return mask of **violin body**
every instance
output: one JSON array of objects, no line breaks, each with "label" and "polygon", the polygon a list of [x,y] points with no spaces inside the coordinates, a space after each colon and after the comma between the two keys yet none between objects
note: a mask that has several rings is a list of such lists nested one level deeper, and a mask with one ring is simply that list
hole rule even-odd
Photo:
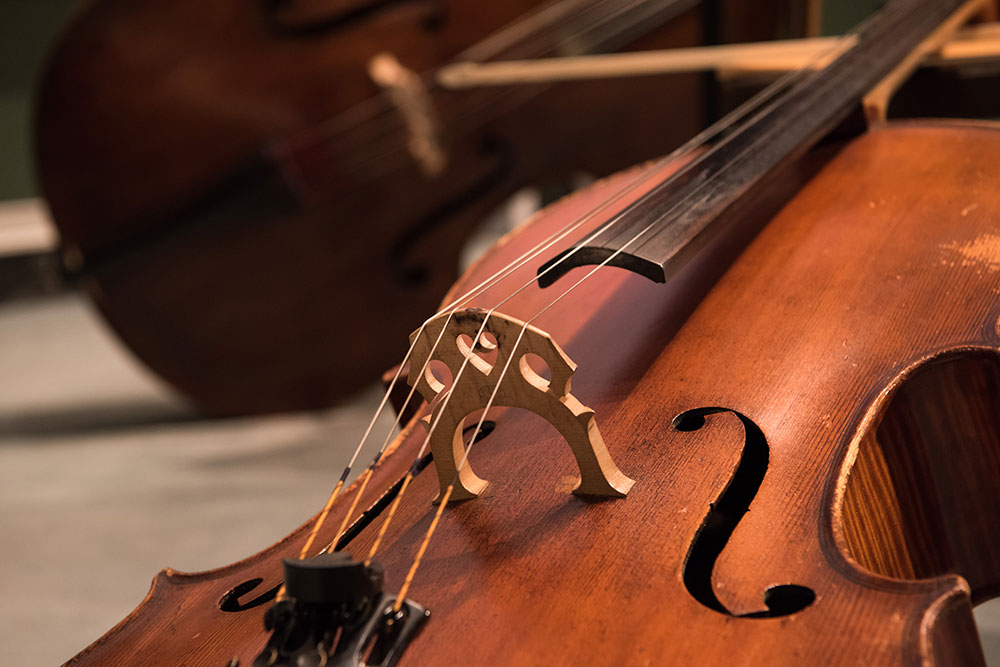
[{"label": "violin body", "polygon": [[[596,501],[570,495],[577,473],[567,445],[542,419],[521,409],[490,410],[495,427],[473,450],[469,463],[491,484],[479,498],[446,509],[408,596],[430,610],[431,618],[403,655],[399,665],[619,665],[680,664],[982,665],[970,606],[993,595],[1000,580],[997,517],[1000,469],[1000,192],[996,188],[1000,127],[994,124],[890,123],[849,141],[818,147],[786,170],[784,189],[757,202],[737,233],[704,248],[697,259],[663,285],[617,268],[605,268],[550,307],[537,321],[578,365],[572,393],[594,410],[608,450],[635,485],[625,498]],[[71,664],[222,665],[236,656],[247,665],[265,644],[259,595],[281,583],[281,557],[295,557],[307,535],[305,526],[269,549],[229,567],[201,574],[160,573],[143,605]],[[460,294],[566,224],[605,201],[642,170],[673,170],[658,163],[619,174],[556,202],[506,238],[463,276],[450,293]],[[384,567],[387,591],[399,588],[434,514],[438,482],[430,465],[415,477],[375,559]],[[363,560],[382,520],[385,502],[413,462],[426,431],[414,418],[382,458],[358,507],[369,508],[338,544]],[[584,274],[578,267],[548,289],[532,285],[504,304],[504,312],[526,320]],[[327,544],[360,489],[357,483],[340,495],[317,543]],[[488,308],[511,291],[505,283],[478,296],[473,304]],[[637,188],[587,224],[596,227],[643,192]],[[538,265],[519,268],[510,285],[533,280]]]},{"label": "violin body", "polygon": [[[606,174],[668,150],[695,133],[705,121],[698,75],[470,92],[429,91],[432,116],[438,121],[446,163],[439,173],[428,174],[407,150],[411,136],[400,110],[388,103],[368,73],[373,56],[386,51],[412,72],[430,72],[450,60],[573,51],[572,20],[615,8],[618,0],[571,0],[562,17],[523,44],[501,28],[535,14],[538,0],[375,2],[101,0],[86,7],[71,25],[48,66],[37,108],[39,179],[59,230],[67,262],[82,271],[85,286],[113,328],[147,366],[204,408],[220,414],[251,413],[324,407],[374,380],[405,352],[405,338],[455,280],[461,246],[488,212],[526,184],[558,182],[578,173]],[[663,11],[632,25],[615,39],[636,48],[697,45],[705,28],[700,13],[683,2],[660,1]],[[722,39],[765,39],[775,36],[778,3],[723,3]],[[221,214],[201,211],[217,200],[229,202]],[[254,180],[262,154],[269,179]],[[266,198],[280,180],[281,202]]]}]

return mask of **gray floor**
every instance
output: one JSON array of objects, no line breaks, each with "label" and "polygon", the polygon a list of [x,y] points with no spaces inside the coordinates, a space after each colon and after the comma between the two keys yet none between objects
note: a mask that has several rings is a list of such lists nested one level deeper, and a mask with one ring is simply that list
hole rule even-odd
[{"label": "gray floor", "polygon": [[[315,414],[298,414],[272,418],[216,421],[200,420],[132,362],[84,301],[73,296],[0,308],[0,520],[4,565],[0,570],[0,638],[4,663],[22,667],[56,664],[67,659],[127,614],[143,598],[153,574],[166,565],[191,572],[227,564],[269,545],[290,531],[321,505],[379,398],[375,387],[345,407]],[[1000,606],[983,606],[977,616],[987,651],[1000,666]]]}]

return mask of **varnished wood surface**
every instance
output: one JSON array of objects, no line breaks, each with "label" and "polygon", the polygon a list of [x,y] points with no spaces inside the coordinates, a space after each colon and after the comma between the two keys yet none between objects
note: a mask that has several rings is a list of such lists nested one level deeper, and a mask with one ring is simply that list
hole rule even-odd
[{"label": "varnished wood surface", "polygon": [[[988,390],[1000,343],[1000,266],[996,161],[1000,139],[996,129],[909,124],[875,130],[844,147],[756,238],[700,301],[698,288],[710,285],[717,270],[710,255],[664,287],[614,269],[600,273],[537,320],[578,364],[572,391],[595,412],[609,450],[635,485],[626,499],[593,502],[571,496],[575,467],[567,446],[535,416],[509,410],[491,416],[498,426],[472,453],[475,469],[492,482],[484,496],[446,511],[409,596],[432,610],[431,620],[405,654],[401,665],[450,664],[644,665],[679,664],[968,665],[982,663],[968,601],[997,575],[991,556],[972,539],[947,540],[934,520],[923,525],[932,540],[962,545],[966,553],[918,581],[887,577],[903,571],[869,571],[858,563],[859,553],[898,548],[851,505],[851,463],[861,473],[874,432],[885,449],[878,422],[890,394],[907,401],[906,382],[931,360],[975,358],[959,380]],[[223,664],[235,655],[250,661],[263,644],[262,606],[238,613],[219,612],[216,604],[222,593],[248,578],[263,577],[259,591],[278,583],[278,554],[292,555],[305,537],[301,529],[280,544],[229,568],[197,575],[161,574],[143,607],[78,658],[76,664]],[[761,436],[768,443],[764,478],[713,567],[709,584],[725,613],[699,603],[684,585],[684,565],[707,514],[733,479],[746,441]],[[437,476],[427,468],[412,484],[377,559],[385,568],[389,590],[399,586],[432,515]],[[474,284],[560,225],[605,199],[629,173],[561,201],[496,248],[461,284]],[[980,464],[987,479],[999,442],[964,449],[968,463],[892,472],[902,478],[952,489],[959,472]],[[762,594],[771,586],[792,584],[812,589],[816,599],[799,612],[776,618],[738,617],[762,610]],[[362,506],[403,475],[423,437],[409,428],[380,466]],[[972,430],[988,440],[997,435],[975,392],[948,393],[948,418],[981,415]],[[580,268],[548,290],[529,288],[504,308],[524,320],[582,274]],[[943,507],[949,517],[983,513],[957,495]],[[364,558],[378,521],[351,540],[348,550]],[[932,419],[918,425],[923,451],[938,452]],[[706,412],[703,425],[674,417],[706,407],[739,412]],[[841,526],[861,523],[872,535],[857,530],[845,541]],[[334,514],[346,510],[356,486],[338,501]],[[487,306],[505,292],[499,288],[477,302]],[[323,535],[328,541],[340,518],[333,515]]]},{"label": "varnished wood surface", "polygon": [[980,601],[994,596],[1000,583],[1000,519],[995,512],[1000,496],[1000,357],[988,351],[972,349],[938,358],[911,370],[906,379],[884,404],[877,431],[870,432],[857,448],[857,458],[848,481],[841,516],[847,552],[869,570],[900,579],[929,578],[950,572],[960,572],[972,586],[973,596]]}]

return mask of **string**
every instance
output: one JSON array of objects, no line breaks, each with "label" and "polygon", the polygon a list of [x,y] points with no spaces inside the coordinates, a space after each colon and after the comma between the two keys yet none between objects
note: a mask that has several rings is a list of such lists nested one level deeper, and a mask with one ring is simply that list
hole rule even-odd
[{"label": "string", "polygon": [[[722,172],[718,172],[697,187],[682,200],[671,207],[667,214],[652,221],[631,239],[581,278],[548,304],[544,306],[525,322],[510,352],[504,367],[494,387],[489,400],[481,415],[451,482],[443,494],[438,508],[430,525],[423,538],[394,604],[394,610],[399,611],[438,524],[444,508],[451,496],[456,482],[461,471],[467,462],[472,448],[512,361],[517,355],[517,350],[524,333],[531,322],[552,307],[607,264],[656,225],[661,220],[695,195],[720,176]],[[738,159],[754,148],[751,146],[740,152]],[[892,16],[891,10],[881,15]]]},{"label": "string", "polygon": [[[718,172],[701,183],[691,192],[679,201],[674,203],[665,214],[652,221],[628,241],[617,249],[558,296],[535,313],[523,324],[516,340],[508,354],[506,362],[494,386],[491,394],[465,449],[461,460],[451,481],[442,496],[434,517],[423,538],[414,559],[395,600],[394,609],[399,610],[413,580],[438,524],[444,508],[453,493],[454,487],[462,470],[467,463],[472,448],[481,432],[482,426],[513,360],[517,355],[517,349],[528,326],[540,316],[608,264],[657,225],[663,219],[684,205],[721,176],[723,172]],[[438,420],[432,424],[424,443],[425,448],[430,439],[431,435],[446,407],[447,402],[439,408]],[[486,321],[496,308],[492,308],[486,315],[472,346],[474,348],[485,327]],[[471,358],[471,349],[459,370],[460,375]],[[737,159],[754,148],[752,145],[742,150]],[[376,543],[381,541],[385,529],[381,530]],[[451,392],[457,384],[457,375],[452,384]],[[451,398],[450,392],[445,401]]]},{"label": "string", "polygon": [[[353,465],[398,381],[406,363],[412,355],[413,349],[429,322],[450,309],[446,320],[432,346],[428,357],[417,376],[426,372],[429,364],[452,318],[462,305],[526,264],[589,220],[602,210],[617,201],[636,185],[637,181],[651,178],[656,175],[642,170],[630,182],[623,185],[612,199],[604,202],[581,217],[569,223],[561,230],[544,240],[473,289],[441,310],[421,325],[387,389],[379,406],[342,476],[317,521],[307,543],[303,548],[303,553],[307,552],[323,522]],[[393,423],[372,462],[368,467],[362,486],[362,491],[374,471],[378,461],[388,445],[416,391],[416,383],[411,387]],[[342,534],[357,504],[357,499],[361,494],[360,490],[351,508],[344,518],[335,538],[326,548],[333,546]],[[543,271],[539,276],[557,268],[558,264],[568,260],[570,256],[585,245],[584,243]],[[520,287],[509,299],[535,282],[534,278]],[[606,227],[601,227],[590,236],[587,241],[606,231]],[[397,500],[402,497],[402,492],[408,484],[411,474],[408,474],[401,492],[397,496]],[[417,459],[423,456],[423,447]]]},{"label": "string", "polygon": [[[336,499],[343,487],[378,418],[384,409],[414,348],[415,343],[423,333],[427,323],[450,309],[449,318],[466,302],[520,268],[585,223],[601,210],[596,207],[583,217],[569,223],[505,266],[441,310],[421,325],[392,379],[350,460],[334,488],[301,550],[299,559],[305,558]],[[369,467],[363,485],[367,485],[368,479],[389,442],[415,392],[415,387],[411,387],[406,399],[398,412],[396,418],[380,448]],[[342,533],[346,523],[356,507],[356,500],[337,533]],[[431,350],[432,355],[447,328],[446,325],[439,334]],[[624,184],[616,199],[620,198],[635,182]],[[426,372],[430,357],[420,372]],[[649,175],[642,171],[636,178]],[[547,270],[554,269],[557,263]]]},{"label": "string", "polygon": [[[778,81],[718,123],[698,135],[686,144],[656,164],[647,172],[642,172],[621,188],[608,200],[606,200],[597,210],[604,210],[621,198],[626,191],[630,191],[638,180],[644,181],[658,176],[656,167],[663,165],[705,143],[707,138],[720,133],[764,103],[787,85],[787,81]],[[437,425],[436,420],[431,426],[413,465],[405,477],[399,492],[390,507],[386,519],[382,524],[370,551],[366,562],[370,562],[378,548],[415,473],[416,463],[422,458],[433,432]],[[572,254],[584,246],[595,237],[604,232],[622,218],[618,217],[598,229],[585,241],[579,243],[575,249],[548,267],[498,303],[487,313],[479,330],[476,335],[474,343],[478,343],[491,315],[498,308],[550,271],[555,270],[560,263],[569,259]],[[425,372],[428,364],[450,320],[447,320],[434,344],[421,372]],[[453,388],[464,371],[470,357],[466,356],[452,383]],[[485,417],[485,411],[473,437],[478,437],[482,422]],[[415,386],[410,392],[404,405],[404,409],[413,395]],[[443,399],[446,405],[451,395],[450,390]],[[610,261],[625,248],[622,248],[604,263]],[[789,81],[798,73],[787,74]],[[331,542],[332,547],[340,537]],[[587,215],[591,216],[596,212],[593,210]],[[443,406],[438,421],[443,413]],[[405,411],[400,409],[400,415]],[[449,316],[454,314],[454,309]],[[443,310],[437,315],[443,314]],[[398,373],[394,381],[398,378]]]},{"label": "string", "polygon": [[[718,135],[727,128],[777,94],[791,80],[801,74],[797,72],[784,76],[756,96],[749,102],[741,107],[718,123],[712,126],[655,165],[663,165],[680,155],[686,154],[694,148],[703,144],[714,135]],[[412,353],[412,343],[403,362],[398,369],[377,411],[365,433],[348,466],[338,482],[326,505],[314,524],[313,529],[303,549],[300,554],[300,558],[305,558],[322,524],[325,520],[353,465],[377,418],[383,409],[394,386],[398,382],[403,366]],[[657,169],[653,168],[646,172],[642,172],[625,184],[610,198],[574,223],[567,225],[561,236],[557,232],[547,246],[545,242],[537,245],[519,258],[521,266],[546,248],[559,240],[599,212],[606,209],[621,198],[627,192],[632,191],[639,180],[646,181],[657,176]],[[485,285],[494,284],[502,279],[505,269],[510,268],[507,275],[518,268],[518,259],[506,266],[495,274],[439,312],[435,317],[439,316],[448,308],[456,306],[449,314],[449,321],[463,301],[486,289]],[[377,549],[410,481],[415,473],[412,466],[406,477],[400,490],[395,499],[374,543],[369,555],[369,561]],[[376,455],[350,509],[346,515],[338,532],[338,536],[331,544],[335,544],[356,508],[358,501],[367,485],[376,464],[391,437],[395,423],[380,450]],[[474,340],[474,345],[478,343],[489,319],[494,311],[528,286],[534,283],[537,278],[533,278],[503,300],[488,312]],[[558,264],[569,259],[571,255],[586,245],[589,240],[579,244],[573,250],[545,269],[539,277],[545,273],[556,268]],[[417,457],[417,462],[422,457],[444,408],[443,406],[438,418],[428,431],[428,436],[425,440]],[[648,230],[652,224],[641,232],[637,237],[621,248],[604,262],[587,275],[590,276]],[[612,225],[621,220],[622,216],[618,216],[601,227],[591,235],[591,239],[604,232]],[[421,371],[425,373],[428,364],[447,327],[444,326],[433,346],[427,361]],[[468,355],[459,370],[453,383],[452,388],[463,372],[470,358]],[[398,415],[403,415],[405,407],[413,397],[414,389],[412,388]],[[486,414],[485,410],[473,436],[473,440],[477,437]],[[414,338],[415,343],[427,325],[426,321]],[[445,406],[451,397],[450,389],[443,399]],[[501,374],[497,387],[505,374]],[[397,416],[396,425],[401,418]],[[448,504],[444,500],[441,505]],[[683,203],[679,201],[678,206]]]}]

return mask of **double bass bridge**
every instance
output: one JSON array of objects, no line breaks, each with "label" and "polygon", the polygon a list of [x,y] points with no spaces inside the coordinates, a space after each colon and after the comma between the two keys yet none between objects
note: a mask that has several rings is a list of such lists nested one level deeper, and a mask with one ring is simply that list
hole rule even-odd
[{"label": "double bass bridge", "polygon": [[[573,493],[588,496],[624,497],[635,482],[620,471],[608,451],[597,425],[593,411],[572,395],[570,385],[576,365],[547,333],[515,318],[495,312],[471,308],[439,314],[411,336],[412,350],[409,381],[432,407],[431,413],[422,421],[429,430],[429,442],[440,484],[438,503],[450,484],[455,483],[448,502],[475,499],[489,483],[476,475],[467,461],[462,429],[469,417],[493,407],[517,407],[533,412],[554,426],[570,446],[580,470],[580,480]],[[552,374],[547,378],[542,373],[543,364]]]}]

